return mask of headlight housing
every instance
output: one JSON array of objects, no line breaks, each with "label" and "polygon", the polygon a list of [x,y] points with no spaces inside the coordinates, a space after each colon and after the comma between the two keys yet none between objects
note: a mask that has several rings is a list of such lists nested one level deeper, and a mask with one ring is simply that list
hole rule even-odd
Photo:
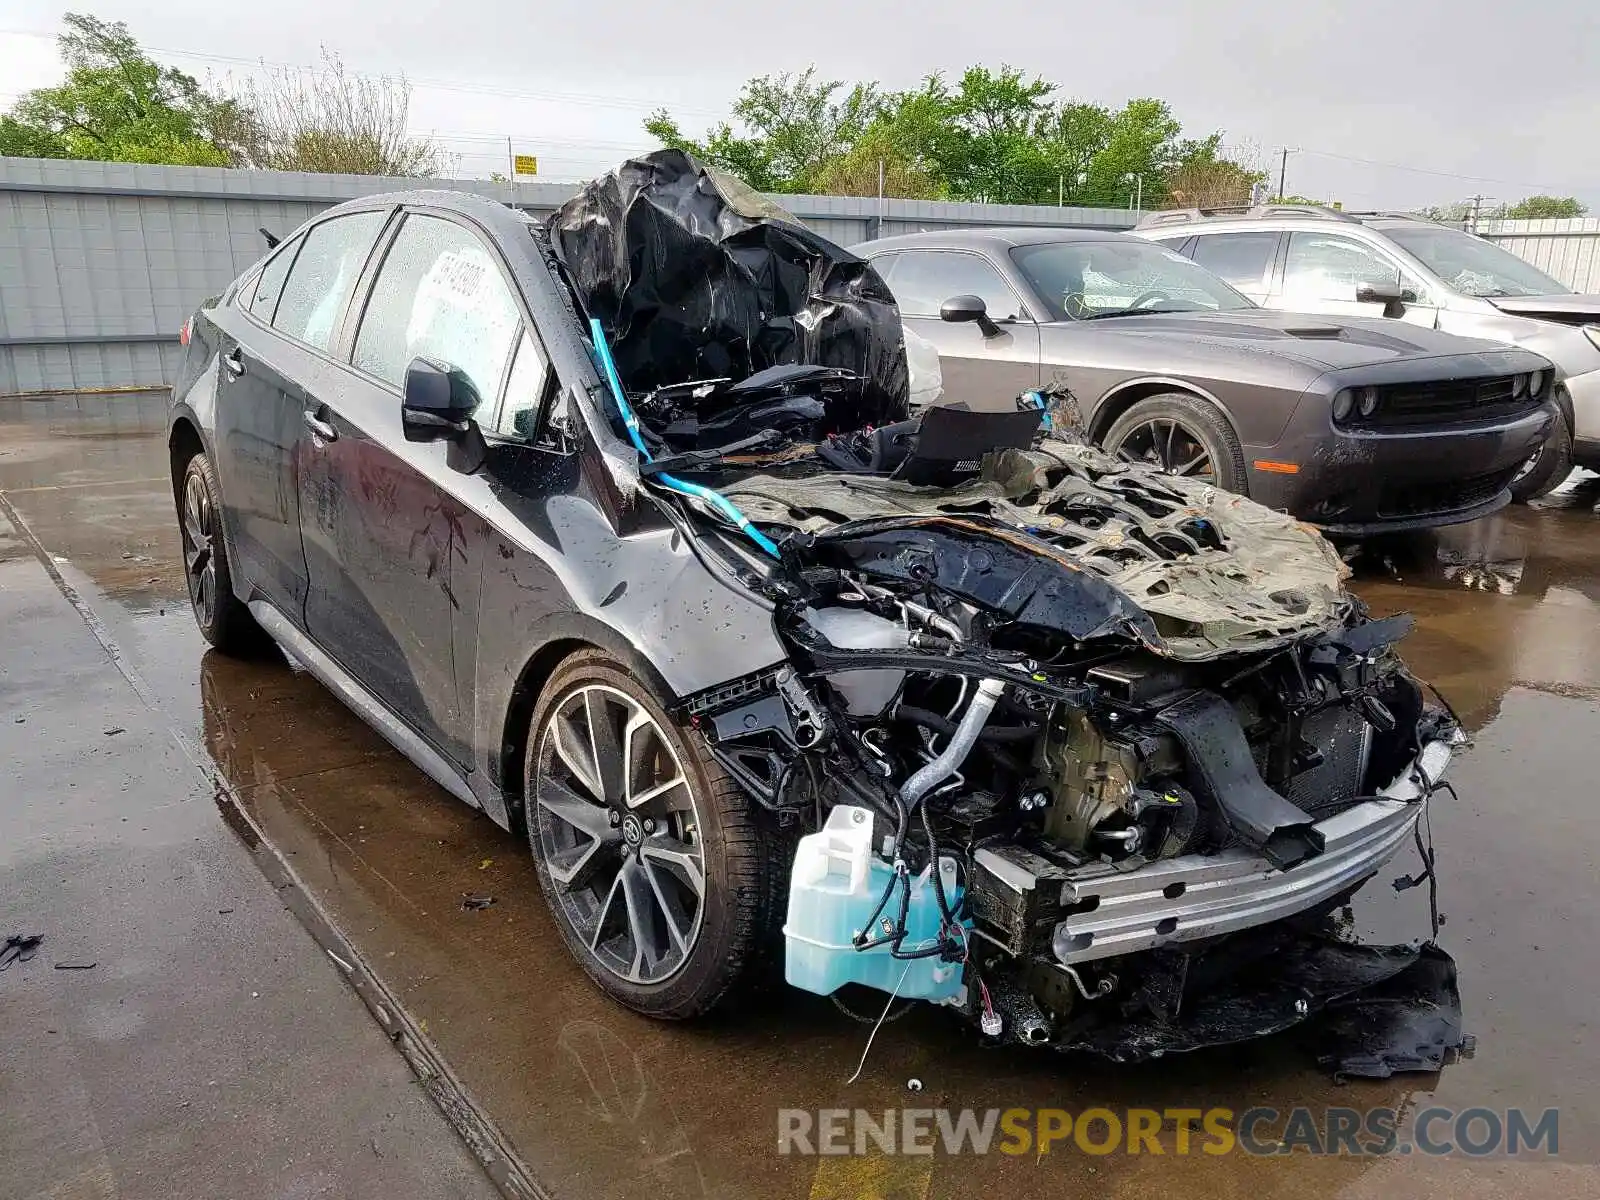
[{"label": "headlight housing", "polygon": [[1332,416],[1335,423],[1344,424],[1353,421],[1371,421],[1380,407],[1381,394],[1377,386],[1364,387],[1342,389],[1335,394],[1332,403]]},{"label": "headlight housing", "polygon": [[1530,399],[1538,400],[1542,398],[1547,388],[1551,375],[1550,371],[1538,370],[1529,375],[1527,389]]}]

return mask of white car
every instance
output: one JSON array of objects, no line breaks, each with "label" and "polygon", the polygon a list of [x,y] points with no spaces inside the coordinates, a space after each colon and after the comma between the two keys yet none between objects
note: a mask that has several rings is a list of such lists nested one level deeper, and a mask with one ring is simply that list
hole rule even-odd
[{"label": "white car", "polygon": [[1150,214],[1135,232],[1190,257],[1263,306],[1299,311],[1388,316],[1452,333],[1516,344],[1553,360],[1564,379],[1556,395],[1566,421],[1514,483],[1513,494],[1523,500],[1558,486],[1574,464],[1600,470],[1600,295],[1579,295],[1527,262],[1481,237],[1416,217],[1397,214],[1354,214],[1316,206],[1266,205],[1244,210],[1176,210]]}]

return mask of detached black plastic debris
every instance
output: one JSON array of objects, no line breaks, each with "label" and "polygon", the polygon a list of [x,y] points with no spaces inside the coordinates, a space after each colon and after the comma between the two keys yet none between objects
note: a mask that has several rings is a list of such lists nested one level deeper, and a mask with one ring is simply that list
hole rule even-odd
[{"label": "detached black plastic debris", "polygon": [[[674,423],[673,450],[700,449],[768,427],[764,422],[730,418],[728,410],[755,404],[775,405],[772,416],[785,426],[802,420],[812,438],[907,417],[908,378],[899,311],[883,279],[864,261],[821,237],[736,179],[710,170],[683,152],[666,149],[630,160],[568,201],[549,221],[550,238],[586,316],[600,319],[625,390],[637,396],[698,381],[723,381],[723,385],[672,396],[669,404],[638,403],[638,415],[657,440]],[[788,365],[833,368],[842,373],[825,380],[772,379],[742,396],[729,387],[765,370]],[[804,389],[817,397],[813,407],[795,401],[793,394]]]},{"label": "detached black plastic debris", "polygon": [[1422,946],[1415,961],[1401,972],[1361,993],[1330,1004],[1322,1031],[1328,1038],[1319,1060],[1339,1078],[1387,1078],[1398,1072],[1428,1072],[1440,1070],[1455,1055],[1471,1057],[1475,1040],[1462,1032],[1461,1004],[1455,964],[1447,953],[1432,943]]},{"label": "detached black plastic debris", "polygon": [[43,935],[11,935],[6,938],[3,948],[0,948],[0,971],[7,969],[16,962],[24,962],[33,958],[43,940]]},{"label": "detached black plastic debris", "polygon": [[495,904],[495,899],[492,895],[476,894],[463,894],[461,907],[465,910],[470,911],[487,909]]}]

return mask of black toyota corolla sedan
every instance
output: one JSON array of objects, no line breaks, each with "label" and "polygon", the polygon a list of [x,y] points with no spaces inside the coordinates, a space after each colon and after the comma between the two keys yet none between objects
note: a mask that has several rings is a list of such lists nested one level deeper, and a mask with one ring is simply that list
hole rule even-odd
[{"label": "black toyota corolla sedan", "polygon": [[[995,1038],[1093,1049],[1121,1059],[1266,1033],[1402,972],[1417,973],[1430,1004],[1452,1010],[1450,961],[1434,947],[1363,947],[1327,935],[1331,914],[1411,840],[1459,735],[1396,656],[1405,619],[1372,620],[1343,586],[1341,560],[1314,530],[1205,482],[1130,465],[1058,436],[1037,404],[911,417],[900,314],[878,273],[745,189],[673,151],[629,162],[541,222],[476,196],[427,191],[358,199],[316,216],[190,319],[169,427],[172,475],[193,608],[204,637],[231,654],[276,642],[454,796],[527,837],[555,923],[574,958],[610,996],[665,1019],[703,1014],[779,964],[791,985],[827,995],[848,984],[949,1007]],[[1234,987],[1250,993],[1250,1021],[1208,1019]]]}]

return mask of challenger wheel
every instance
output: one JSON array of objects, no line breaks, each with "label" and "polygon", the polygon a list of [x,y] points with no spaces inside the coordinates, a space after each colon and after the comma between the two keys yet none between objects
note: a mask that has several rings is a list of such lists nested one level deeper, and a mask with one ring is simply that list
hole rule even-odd
[{"label": "challenger wheel", "polygon": [[1561,484],[1571,472],[1572,435],[1564,416],[1558,416],[1556,428],[1539,452],[1527,460],[1509,485],[1513,499],[1522,502],[1543,496]]},{"label": "challenger wheel", "polygon": [[1210,403],[1186,394],[1172,393],[1151,397],[1135,403],[1112,424],[1101,441],[1106,450],[1126,461],[1149,466],[1168,474],[1186,476],[1210,482],[1223,490],[1248,495],[1243,449],[1225,417]]},{"label": "challenger wheel", "polygon": [[636,676],[601,651],[582,651],[555,671],[532,719],[526,760],[527,830],[545,897],[568,948],[595,982],[615,999],[647,1015],[671,1019],[691,1018],[712,1009],[739,981],[776,924],[776,870],[748,799],[713,759],[697,734],[676,724]]},{"label": "challenger wheel", "polygon": [[205,454],[196,454],[187,464],[178,489],[178,511],[185,573],[192,610],[203,637],[220,651],[240,658],[259,652],[269,640],[233,590],[214,472]]}]

